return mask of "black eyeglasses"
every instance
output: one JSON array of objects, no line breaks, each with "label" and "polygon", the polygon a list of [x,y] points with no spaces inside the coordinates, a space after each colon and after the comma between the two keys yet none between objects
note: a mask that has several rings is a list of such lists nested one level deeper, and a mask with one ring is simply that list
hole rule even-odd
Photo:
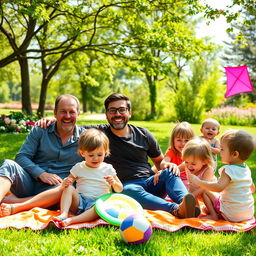
[{"label": "black eyeglasses", "polygon": [[122,107],[116,108],[112,107],[112,108],[107,109],[107,112],[110,114],[116,114],[117,112],[121,114],[125,114],[127,112],[128,108],[126,107]]}]

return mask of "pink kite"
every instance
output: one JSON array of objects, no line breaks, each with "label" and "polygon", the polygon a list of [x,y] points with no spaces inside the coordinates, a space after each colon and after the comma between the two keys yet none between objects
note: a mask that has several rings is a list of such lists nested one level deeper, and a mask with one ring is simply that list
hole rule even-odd
[{"label": "pink kite", "polygon": [[234,95],[246,92],[254,91],[252,84],[250,80],[249,74],[246,65],[242,66],[236,67],[225,67],[226,74],[227,78],[227,88],[225,96],[226,98]]}]

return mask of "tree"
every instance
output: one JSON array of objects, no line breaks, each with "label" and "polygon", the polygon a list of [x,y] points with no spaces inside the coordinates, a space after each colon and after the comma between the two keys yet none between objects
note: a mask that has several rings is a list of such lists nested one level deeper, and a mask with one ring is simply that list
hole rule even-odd
[{"label": "tree", "polygon": [[[177,90],[177,80],[180,76],[183,68],[188,65],[189,61],[199,55],[203,52],[213,50],[211,45],[206,45],[203,40],[196,39],[194,28],[194,24],[191,20],[191,10],[186,2],[182,1],[169,1],[167,10],[161,7],[163,6],[155,6],[152,10],[150,14],[142,14],[137,16],[137,20],[128,27],[131,31],[133,38],[132,42],[134,46],[131,55],[137,58],[137,62],[133,64],[132,69],[144,75],[147,81],[149,90],[149,99],[151,107],[150,115],[152,118],[156,117],[157,85],[163,80],[167,80],[170,75],[175,82],[175,90]],[[143,30],[143,34],[139,32]]]},{"label": "tree", "polygon": [[[209,21],[218,18],[222,15],[226,18],[227,23],[237,22],[237,20],[239,20],[241,13],[246,12],[250,17],[250,15],[254,15],[256,10],[255,7],[255,0],[232,0],[231,3],[228,3],[225,8],[222,9],[214,8],[209,4],[206,3],[202,4],[204,11],[205,17],[209,19]],[[249,17],[245,16],[244,19],[244,24],[251,25],[251,24],[255,24],[255,20],[251,20]],[[232,27],[231,26],[228,30],[229,31],[233,31]]]},{"label": "tree", "polygon": [[0,30],[9,42],[9,46],[12,48],[12,52],[8,52],[7,56],[2,57],[0,61],[0,67],[4,67],[9,64],[15,61],[19,61],[21,81],[22,95],[22,110],[28,114],[32,114],[31,102],[30,93],[29,68],[26,51],[28,48],[33,36],[33,34],[36,28],[36,19],[31,16],[27,16],[24,14],[17,17],[16,13],[20,12],[23,13],[24,11],[24,4],[18,7],[14,4],[6,2],[8,3],[0,3],[0,9],[1,15]]},{"label": "tree", "polygon": [[[70,55],[78,51],[96,51],[109,55],[127,58],[132,58],[128,51],[134,47],[134,34],[126,28],[139,21],[136,17],[149,16],[152,11],[159,10],[169,10],[178,3],[175,1],[168,0],[162,1],[133,0],[124,2],[115,0],[109,1],[81,1],[73,2],[48,0],[48,1],[39,0],[30,2],[26,1],[14,0],[1,3],[1,11],[2,15],[1,26],[1,32],[5,35],[8,42],[12,49],[9,55],[5,56],[0,59],[0,67],[18,60],[20,64],[22,81],[22,104],[27,112],[30,112],[30,97],[28,59],[40,59],[42,67],[42,81],[38,114],[43,115],[48,85],[51,79],[57,72],[62,62]],[[136,36],[144,37],[144,33],[140,23],[136,28]],[[196,0],[190,1],[190,9],[196,8]],[[17,33],[22,31],[23,36],[18,40]],[[184,4],[187,1],[179,1]]]},{"label": "tree", "polygon": [[[106,56],[103,54],[96,52],[78,52],[69,56],[63,63],[63,64],[59,71],[59,80],[61,84],[65,84],[66,92],[73,89],[70,93],[77,95],[80,100],[82,104],[82,108],[83,112],[94,111],[102,111],[102,102],[107,95],[111,93],[109,86],[113,81],[113,77],[115,72],[116,72],[115,67],[116,63],[111,56]],[[68,84],[72,84],[72,88],[67,88]],[[54,89],[58,91],[57,87]]]},{"label": "tree", "polygon": [[223,99],[223,93],[224,95],[223,87],[220,81],[221,75],[220,71],[218,69],[218,63],[215,62],[217,52],[216,51],[210,54],[202,54],[200,58],[190,63],[190,70],[191,74],[183,77],[179,82],[178,90],[175,96],[174,107],[176,111],[176,118],[180,121],[186,120],[192,123],[199,123],[202,117],[203,111],[208,111],[212,108],[217,106]]},{"label": "tree", "polygon": [[[251,80],[252,83],[255,89],[256,87],[256,49],[255,45],[256,39],[256,26],[255,22],[256,16],[256,11],[253,15],[247,12],[245,12],[241,15],[243,19],[240,23],[232,23],[233,32],[229,34],[230,38],[230,42],[225,42],[227,47],[222,58],[224,62],[225,66],[234,66],[247,65]],[[249,101],[254,102],[256,101],[256,95],[255,90],[254,92],[250,92],[233,96],[227,99],[227,104],[235,102],[239,102],[241,98],[245,95],[249,96]]]}]

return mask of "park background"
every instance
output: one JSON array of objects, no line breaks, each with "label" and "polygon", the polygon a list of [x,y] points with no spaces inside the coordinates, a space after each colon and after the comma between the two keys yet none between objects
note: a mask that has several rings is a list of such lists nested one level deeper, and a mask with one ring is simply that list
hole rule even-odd
[{"label": "park background", "polygon": [[[106,122],[104,121],[86,121],[86,115],[104,112],[103,101],[111,92],[122,92],[132,99],[132,123],[148,128],[156,137],[163,151],[167,148],[171,129],[177,121],[189,121],[199,136],[200,121],[206,117],[214,117],[221,122],[221,133],[229,128],[241,128],[255,134],[256,116],[255,91],[225,98],[226,84],[224,66],[234,66],[247,65],[252,83],[255,89],[256,75],[255,47],[256,37],[255,20],[256,13],[254,0],[228,1],[219,9],[208,4],[212,1],[179,0],[148,1],[144,0],[110,1],[105,0],[95,1],[50,1],[35,0],[27,1],[16,0],[0,2],[0,105],[0,162],[5,158],[13,159],[36,119],[43,116],[50,115],[56,96],[65,93],[74,94],[81,100],[83,113],[80,117],[79,124]],[[245,233],[201,231],[186,229],[173,233],[155,230],[149,243],[139,246],[126,246],[121,240],[116,227],[100,227],[89,230],[58,230],[54,227],[49,227],[43,231],[19,230],[11,229],[1,230],[0,254],[17,255],[185,255],[255,255],[255,230]],[[200,24],[214,23],[220,19],[225,19],[227,28],[226,35],[220,46],[210,35],[211,25],[205,38],[202,33]],[[248,162],[255,182],[256,158],[255,152]]]}]

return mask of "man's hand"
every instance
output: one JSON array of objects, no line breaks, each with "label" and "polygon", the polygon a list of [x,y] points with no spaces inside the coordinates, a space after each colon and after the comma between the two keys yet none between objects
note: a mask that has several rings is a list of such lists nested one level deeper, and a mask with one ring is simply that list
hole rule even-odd
[{"label": "man's hand", "polygon": [[41,181],[50,185],[56,185],[62,183],[62,180],[58,175],[50,173],[44,172],[40,174],[39,177]]},{"label": "man's hand", "polygon": [[47,118],[43,118],[37,121],[35,124],[36,125],[42,128],[47,128],[51,124],[55,122],[56,122],[56,118],[54,117],[45,117]]},{"label": "man's hand", "polygon": [[173,163],[169,162],[165,162],[161,164],[161,167],[164,171],[164,169],[169,168],[169,172],[170,170],[174,175],[179,176],[180,176],[180,171],[177,165]]}]

